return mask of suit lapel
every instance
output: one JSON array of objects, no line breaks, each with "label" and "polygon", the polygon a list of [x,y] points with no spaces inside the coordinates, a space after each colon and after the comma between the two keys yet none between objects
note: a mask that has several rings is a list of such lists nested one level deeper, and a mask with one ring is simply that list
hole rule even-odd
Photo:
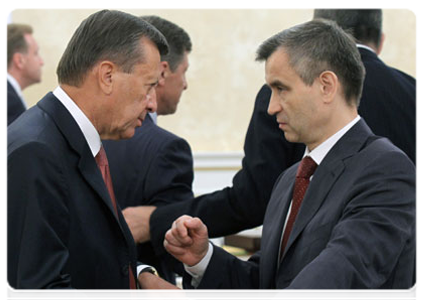
[{"label": "suit lapel", "polygon": [[37,105],[51,117],[68,142],[70,146],[80,157],[78,167],[83,177],[98,195],[111,212],[114,218],[118,221],[107,189],[88,144],[79,127],[76,122],[68,111],[52,93],[48,93]]},{"label": "suit lapel", "polygon": [[284,225],[288,209],[291,201],[293,186],[297,167],[295,165],[284,173],[281,178],[276,184],[274,191],[272,193],[264,220],[263,227],[261,250],[261,259],[260,266],[262,275],[260,284],[261,288],[275,288],[275,276],[278,265],[279,255],[279,251],[282,233],[282,229]]},{"label": "suit lapel", "polygon": [[[358,152],[363,146],[370,136],[373,135],[363,119],[361,120],[351,128],[334,146],[329,152],[317,169],[302,202],[301,207],[295,222],[286,247],[285,252],[286,253],[313,217],[323,203],[339,176],[343,173],[345,167],[344,160]],[[292,193],[289,195],[292,197]]]}]

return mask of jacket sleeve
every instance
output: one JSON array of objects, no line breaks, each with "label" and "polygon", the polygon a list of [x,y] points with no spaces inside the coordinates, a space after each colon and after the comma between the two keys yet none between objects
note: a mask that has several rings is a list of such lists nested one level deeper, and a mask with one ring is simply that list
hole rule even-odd
[{"label": "jacket sleeve", "polygon": [[150,164],[145,183],[144,191],[145,205],[149,205],[162,206],[183,201],[189,200],[193,198],[192,186],[193,178],[193,162],[191,150],[189,145],[184,139],[178,138],[170,139],[159,151]]},{"label": "jacket sleeve", "polygon": [[261,225],[274,183],[281,172],[299,160],[303,154],[304,146],[287,142],[277,124],[275,117],[267,114],[267,109],[270,99],[271,91],[267,86],[263,86],[257,96],[253,113],[246,136],[244,147],[245,156],[242,161],[242,169],[235,175],[232,186],[191,200],[163,207],[157,208],[153,213],[150,220],[150,226],[151,240],[156,251],[164,251],[163,244],[164,235],[175,219],[184,214],[199,217],[208,226],[210,238],[227,235],[246,229]]},{"label": "jacket sleeve", "polygon": [[45,145],[38,143],[29,143],[8,155],[8,213],[7,217],[8,227],[8,280],[11,287],[36,289],[43,288],[71,288],[71,276],[65,271],[69,255],[67,244],[69,229],[69,215],[66,201],[67,197],[67,188],[61,168],[60,158]]},{"label": "jacket sleeve", "polygon": [[[259,270],[260,254],[259,252],[255,254],[247,261],[243,261],[228,253],[221,248],[214,245],[213,254],[205,273],[197,289],[259,289]],[[191,289],[193,288],[190,283],[192,278],[185,272],[183,284],[185,289]]]}]

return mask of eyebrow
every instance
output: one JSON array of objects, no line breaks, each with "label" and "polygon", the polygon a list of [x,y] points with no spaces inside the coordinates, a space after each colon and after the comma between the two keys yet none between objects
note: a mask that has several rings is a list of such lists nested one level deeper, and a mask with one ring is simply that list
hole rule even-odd
[{"label": "eyebrow", "polygon": [[275,80],[268,84],[269,87],[281,87],[285,89],[289,89],[289,87],[285,84],[283,83],[279,80]]}]

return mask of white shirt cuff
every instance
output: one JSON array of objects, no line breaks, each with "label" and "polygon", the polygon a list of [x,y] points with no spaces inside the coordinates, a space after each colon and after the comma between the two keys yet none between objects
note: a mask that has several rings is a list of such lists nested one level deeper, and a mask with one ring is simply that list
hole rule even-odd
[{"label": "white shirt cuff", "polygon": [[187,273],[192,276],[192,278],[191,285],[196,288],[198,287],[202,279],[210,261],[213,253],[213,244],[209,242],[209,245],[207,253],[199,263],[193,266],[189,266],[185,264],[184,263],[184,268]]},{"label": "white shirt cuff", "polygon": [[137,278],[138,278],[142,270],[146,268],[151,268],[151,266],[147,265],[140,264],[142,265],[138,265],[137,268]]}]

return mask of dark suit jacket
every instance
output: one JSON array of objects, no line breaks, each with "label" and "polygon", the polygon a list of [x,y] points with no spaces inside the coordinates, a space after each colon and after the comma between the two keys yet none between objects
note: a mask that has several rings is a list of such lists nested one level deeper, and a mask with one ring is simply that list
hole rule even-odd
[{"label": "dark suit jacket", "polygon": [[132,236],[120,211],[118,221],[106,187],[91,151],[78,125],[67,110],[51,92],[35,106],[26,112],[8,128],[8,280],[11,287],[36,289],[41,288],[129,289],[129,265],[136,275],[136,249]]},{"label": "dark suit jacket", "polygon": [[273,191],[264,219],[261,251],[248,262],[241,261],[215,246],[213,255],[199,288],[261,288],[266,289],[279,288],[323,289],[410,288],[413,284],[413,273],[415,258],[415,167],[406,155],[384,138],[376,139],[362,119],[340,139],[330,151],[316,170],[304,198],[285,250],[281,263],[278,263],[279,251],[282,229],[292,197],[292,191],[298,164],[286,170],[278,180]]},{"label": "dark suit jacket", "polygon": [[8,125],[9,125],[26,110],[23,104],[21,99],[11,84],[7,80],[7,87],[8,99],[7,97],[8,105]]},{"label": "dark suit jacket", "polygon": [[[390,67],[386,65],[379,59],[375,53],[366,49],[359,48],[362,60],[366,69],[366,76],[364,82],[363,97],[358,111],[375,134],[389,138],[394,144],[405,152],[410,157],[420,174],[420,82],[412,77],[396,69]],[[420,300],[420,226],[417,226],[416,260],[414,265],[413,300]],[[418,214],[418,220],[420,220],[420,214]]]},{"label": "dark suit jacket", "polygon": [[267,110],[270,99],[271,91],[267,86],[263,86],[256,97],[254,111],[248,129],[244,145],[245,156],[242,161],[242,168],[235,176],[233,180],[233,186],[228,188],[187,201],[158,208],[153,213],[150,220],[150,227],[151,240],[157,252],[164,252],[163,243],[164,235],[175,219],[184,214],[199,216],[208,227],[210,237],[217,237],[237,232],[241,230],[261,225],[273,185],[281,172],[301,159],[305,149],[304,145],[287,142],[276,121],[276,117],[268,115]]},{"label": "dark suit jacket", "polygon": [[[112,141],[103,141],[108,158],[113,181],[113,185],[117,200],[122,208],[133,206],[146,205],[164,206],[170,204],[192,199],[193,163],[191,150],[189,144],[183,139],[161,128],[154,123],[148,114],[141,127],[136,129],[134,137],[128,140]],[[168,254],[157,256],[150,242],[138,245],[138,259],[155,267],[163,278],[171,282],[175,281],[172,265],[176,263]]]},{"label": "dark suit jacket", "polygon": [[[210,237],[215,237],[227,235],[246,229],[261,225],[268,202],[271,191],[277,177],[290,166],[301,159],[305,148],[302,144],[293,144],[286,141],[282,131],[278,128],[275,117],[267,115],[267,109],[270,99],[271,91],[267,86],[263,86],[257,96],[253,113],[248,130],[244,146],[245,156],[242,163],[242,168],[233,179],[233,186],[213,193],[207,194],[187,202],[160,208],[155,210],[151,217],[150,224],[151,239],[156,251],[164,251],[163,244],[164,235],[176,218],[184,214],[198,216],[208,227]],[[399,71],[385,65],[373,52],[363,49],[359,49],[367,74],[365,78],[359,113],[366,121],[371,129],[378,135],[388,137],[393,143],[407,154],[411,160],[415,163],[415,79]]]},{"label": "dark suit jacket", "polygon": [[361,103],[359,109],[359,114],[364,118],[371,129],[377,135],[389,138],[395,145],[405,152],[414,163],[416,159],[416,80],[410,76],[398,70],[385,65],[376,54],[367,49],[359,48],[362,60],[365,66],[366,72]]}]

